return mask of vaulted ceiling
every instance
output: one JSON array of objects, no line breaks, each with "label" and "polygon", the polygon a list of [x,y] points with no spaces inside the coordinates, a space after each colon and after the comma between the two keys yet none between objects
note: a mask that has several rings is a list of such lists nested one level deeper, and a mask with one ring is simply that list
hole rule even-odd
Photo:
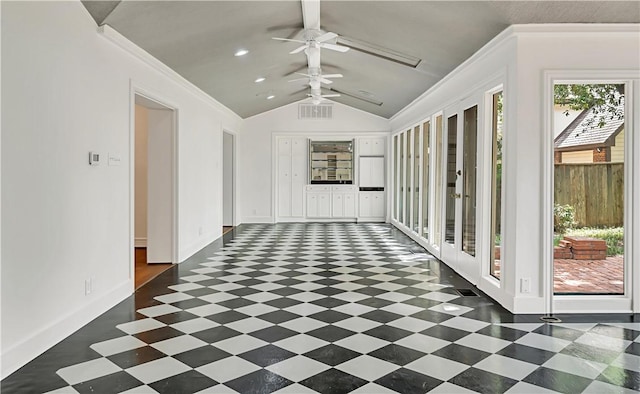
[{"label": "vaulted ceiling", "polygon": [[[352,47],[346,54],[322,49],[322,73],[342,73],[344,77],[325,87],[341,94],[335,101],[387,118],[407,105],[511,24],[548,23],[640,23],[640,2],[631,1],[334,1],[322,0],[320,8],[321,30],[338,33],[338,43]],[[286,82],[299,77],[294,72],[307,72],[305,53],[289,54],[299,44],[272,40],[272,37],[302,38],[303,20],[301,2],[295,1],[89,1],[82,2],[99,25],[107,24],[241,116],[245,118],[306,98],[309,90],[304,81]],[[233,53],[242,48],[249,50],[248,55],[235,57]],[[266,78],[262,83],[253,82],[259,77]]]}]

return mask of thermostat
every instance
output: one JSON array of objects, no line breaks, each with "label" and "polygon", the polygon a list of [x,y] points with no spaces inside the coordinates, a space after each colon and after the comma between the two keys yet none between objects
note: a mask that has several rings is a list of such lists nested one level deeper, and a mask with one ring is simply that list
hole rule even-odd
[{"label": "thermostat", "polygon": [[100,156],[99,153],[91,151],[89,153],[89,164],[93,166],[95,166],[99,165]]}]

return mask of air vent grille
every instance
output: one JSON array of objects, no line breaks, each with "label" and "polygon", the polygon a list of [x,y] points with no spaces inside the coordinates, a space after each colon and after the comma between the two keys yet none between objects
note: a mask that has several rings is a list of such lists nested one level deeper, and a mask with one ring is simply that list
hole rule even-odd
[{"label": "air vent grille", "polygon": [[301,119],[313,120],[326,119],[332,119],[332,111],[333,107],[332,104],[322,104],[316,105],[305,103],[299,104],[298,118]]}]

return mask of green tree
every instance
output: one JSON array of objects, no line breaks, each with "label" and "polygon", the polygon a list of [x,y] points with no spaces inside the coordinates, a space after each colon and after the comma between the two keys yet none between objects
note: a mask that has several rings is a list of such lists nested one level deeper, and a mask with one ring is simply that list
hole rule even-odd
[{"label": "green tree", "polygon": [[592,122],[599,127],[603,127],[606,123],[608,119],[616,119],[620,120],[624,119],[624,107],[621,105],[624,99],[624,84],[556,84],[554,87],[554,103],[569,106],[564,115],[569,115],[569,109],[581,111],[593,108],[595,116]]}]

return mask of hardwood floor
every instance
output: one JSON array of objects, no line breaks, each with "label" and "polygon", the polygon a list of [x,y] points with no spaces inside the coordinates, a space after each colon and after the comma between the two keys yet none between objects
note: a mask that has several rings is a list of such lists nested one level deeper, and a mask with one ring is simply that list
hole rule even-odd
[{"label": "hardwood floor", "polygon": [[147,264],[147,259],[146,248],[135,248],[135,289],[139,288],[163,272],[172,267],[172,263],[160,264]]},{"label": "hardwood floor", "polygon": [[232,230],[233,230],[234,227],[232,226],[223,226],[222,234],[224,235],[225,234]]}]

